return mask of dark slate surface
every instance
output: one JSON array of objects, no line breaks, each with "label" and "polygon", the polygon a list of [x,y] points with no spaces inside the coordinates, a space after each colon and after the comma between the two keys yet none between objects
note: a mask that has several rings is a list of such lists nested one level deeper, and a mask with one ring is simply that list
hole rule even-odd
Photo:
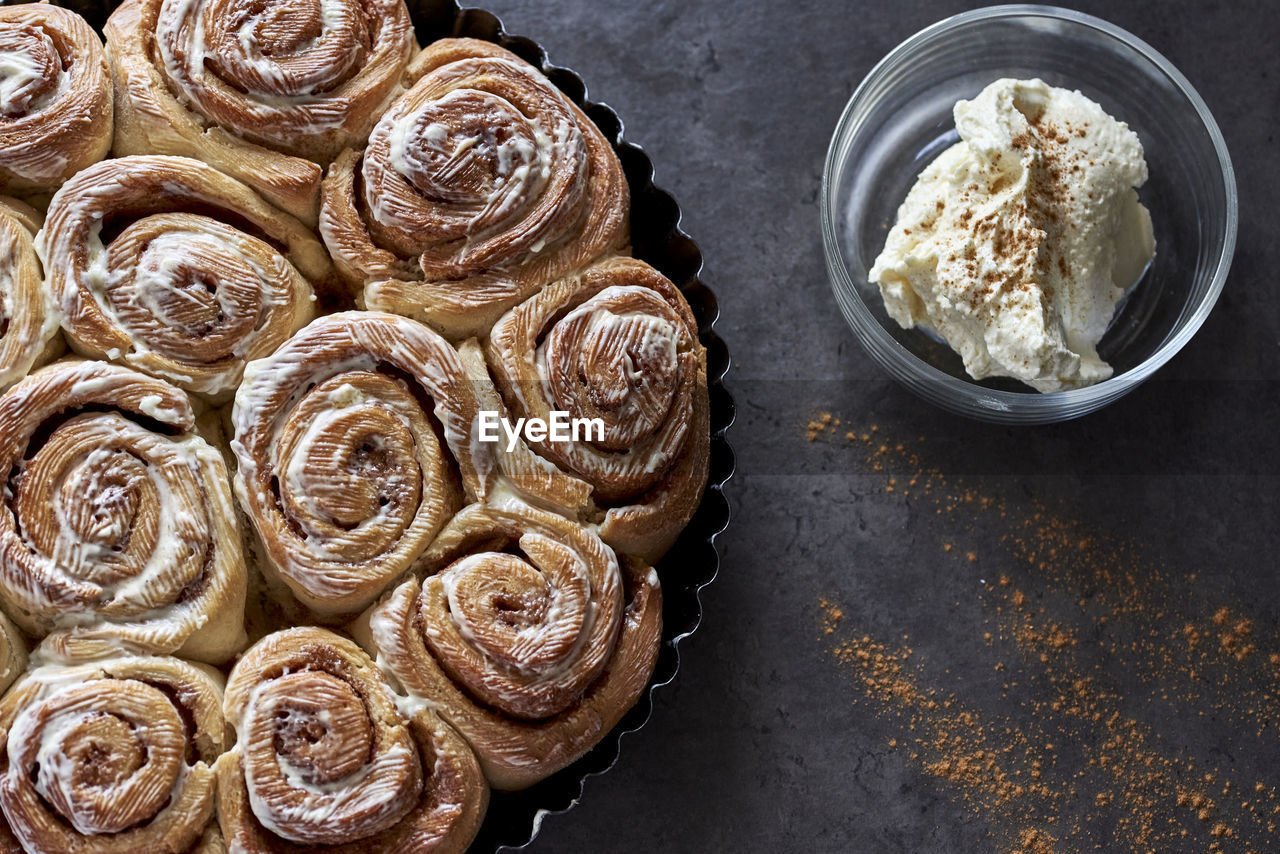
[{"label": "dark slate surface", "polygon": [[[706,258],[705,280],[722,299],[721,329],[737,364],[727,380],[741,411],[730,437],[740,460],[720,579],[704,594],[705,624],[687,646],[675,689],[661,692],[649,727],[623,741],[621,761],[609,775],[590,780],[577,809],[545,821],[535,852],[770,851],[964,852],[1008,849],[1002,816],[964,807],[957,788],[922,772],[904,750],[887,747],[899,726],[863,702],[820,631],[820,596],[839,602],[846,615],[842,629],[893,641],[907,634],[929,682],[995,719],[1021,724],[1028,705],[1003,693],[992,667],[1017,653],[981,640],[992,610],[982,582],[1006,572],[1037,602],[1049,586],[1016,562],[1000,542],[1013,523],[995,513],[939,514],[928,497],[885,492],[885,474],[871,470],[865,448],[838,438],[806,442],[805,423],[821,409],[917,447],[925,465],[1003,497],[1014,517],[1035,502],[1056,506],[1103,536],[1132,545],[1136,573],[1158,572],[1173,611],[1153,623],[1157,634],[1228,606],[1252,621],[1257,646],[1279,651],[1280,456],[1276,436],[1280,402],[1280,257],[1277,20],[1270,3],[1096,2],[1078,5],[1142,36],[1184,71],[1216,114],[1233,156],[1240,184],[1240,243],[1223,298],[1198,337],[1153,380],[1117,404],[1082,421],[1048,428],[1010,429],[968,422],[934,410],[882,376],[839,317],[823,270],[817,200],[823,155],[839,112],[860,79],[894,44],[968,3],[685,2],[487,0],[512,32],[533,37],[586,80],[593,98],[612,104],[657,165],[657,182],[674,193]],[[1167,752],[1245,779],[1279,784],[1280,752],[1266,701],[1246,726],[1229,712],[1236,688],[1203,685],[1216,704],[1185,703],[1138,677],[1142,661],[1118,662],[1106,645],[1090,646],[1087,615],[1062,613],[1083,626],[1082,658],[1108,670],[1125,710],[1157,732]],[[1105,810],[1060,849],[1129,850]],[[1280,850],[1265,834],[1227,840],[1226,850]],[[1183,851],[1208,851],[1210,823],[1193,823]],[[976,562],[941,551],[943,541],[975,551]],[[908,476],[913,467],[890,461],[891,473]]]}]

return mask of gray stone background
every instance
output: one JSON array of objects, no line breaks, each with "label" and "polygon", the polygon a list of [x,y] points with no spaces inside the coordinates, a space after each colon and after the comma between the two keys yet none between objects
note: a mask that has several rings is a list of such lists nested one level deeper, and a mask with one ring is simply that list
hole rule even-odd
[{"label": "gray stone background", "polygon": [[[888,380],[864,354],[838,313],[823,270],[817,202],[823,157],[841,107],[872,65],[909,34],[971,4],[926,2],[485,0],[512,32],[535,38],[625,119],[626,137],[645,146],[705,255],[705,279],[722,301],[720,329],[735,359],[728,381],[740,413],[730,437],[740,464],[728,491],[736,513],[724,538],[721,576],[704,594],[705,624],[685,647],[677,685],[659,694],[650,725],[623,741],[621,760],[609,775],[589,780],[579,807],[545,822],[533,852],[772,851],[965,852],[1009,850],[1007,827],[887,744],[900,731],[832,659],[820,625],[822,596],[842,606],[845,629],[892,640],[908,634],[926,680],[992,718],[1019,723],[1029,699],[1007,696],[992,665],[1016,654],[981,638],[992,611],[983,583],[1007,572],[1034,602],[1052,599],[1037,578],[1000,546],[1010,524],[996,514],[938,514],[928,497],[885,492],[886,476],[910,477],[913,467],[898,463],[874,472],[863,446],[835,437],[807,442],[804,427],[818,410],[912,443],[926,466],[1000,496],[1014,508],[1053,505],[1139,554],[1132,564],[1167,588],[1174,619],[1203,622],[1222,605],[1250,619],[1259,649],[1277,649],[1280,459],[1276,442],[1280,397],[1280,216],[1278,11],[1273,3],[1136,2],[1072,4],[1140,35],[1185,72],[1214,112],[1233,156],[1240,188],[1240,242],[1225,293],[1199,335],[1155,379],[1100,414],[1055,427],[1010,429],[969,422],[934,410]],[[1268,695],[1246,726],[1223,709],[1233,698],[1188,705],[1145,683],[1140,662],[1119,661],[1085,632],[1080,653],[1103,670],[1126,711],[1153,729],[1170,755],[1195,757],[1227,773],[1279,783],[1280,754]],[[1130,850],[1119,819],[1103,810],[1056,850]],[[1183,850],[1280,850],[1275,833],[1222,839],[1193,823]],[[1066,602],[1061,619],[1089,627],[1087,609]],[[1090,805],[1058,803],[1068,822]]]}]

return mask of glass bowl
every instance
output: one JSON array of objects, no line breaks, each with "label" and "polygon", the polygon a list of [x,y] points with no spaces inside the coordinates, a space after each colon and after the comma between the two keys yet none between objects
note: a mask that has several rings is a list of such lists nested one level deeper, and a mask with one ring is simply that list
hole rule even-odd
[{"label": "glass bowl", "polygon": [[[1068,420],[1101,408],[1135,388],[1182,348],[1204,321],[1221,291],[1235,246],[1238,216],[1235,178],[1223,138],[1207,107],[1185,77],[1154,49],[1122,29],[1086,14],[1049,6],[1011,5],[984,8],[947,19],[907,39],[876,65],[853,94],[838,123],[826,159],[821,197],[821,215],[827,268],[840,309],[871,357],[914,393],[952,412],[993,422],[1033,424]],[[1044,79],[1050,85],[1079,90],[1136,131],[1144,147],[1151,178],[1138,192],[1151,213],[1157,245],[1156,259],[1120,305],[1098,353],[1115,368],[1113,376],[1090,387],[1042,394],[1012,379],[972,380],[950,346],[919,329],[904,330],[886,314],[878,289],[867,275],[915,178],[940,152],[958,140],[951,108],[1000,77]]]}]

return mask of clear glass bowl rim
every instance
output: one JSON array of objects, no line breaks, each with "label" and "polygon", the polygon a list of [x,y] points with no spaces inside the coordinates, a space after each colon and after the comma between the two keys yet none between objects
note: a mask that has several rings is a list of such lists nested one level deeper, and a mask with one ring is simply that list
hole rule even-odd
[{"label": "clear glass bowl rim", "polygon": [[[1204,101],[1186,77],[1158,51],[1130,32],[1092,15],[1055,6],[1032,4],[1007,4],[981,8],[951,16],[917,32],[889,52],[865,76],[843,109],[825,159],[820,198],[820,212],[826,261],[833,287],[850,292],[853,310],[842,312],[874,359],[900,381],[939,405],[975,417],[1004,422],[1042,423],[1076,417],[1100,408],[1141,384],[1182,349],[1203,324],[1222,291],[1234,253],[1238,228],[1238,200],[1234,170],[1222,133]],[[836,223],[836,173],[843,168],[839,154],[852,134],[854,115],[866,93],[893,67],[924,44],[952,30],[981,21],[1029,16],[1057,19],[1097,30],[1131,47],[1167,75],[1192,106],[1212,141],[1222,174],[1226,207],[1225,232],[1209,286],[1193,313],[1150,357],[1130,370],[1084,388],[1049,393],[1019,392],[989,389],[949,375],[905,350],[876,320],[862,302],[839,247]]]}]

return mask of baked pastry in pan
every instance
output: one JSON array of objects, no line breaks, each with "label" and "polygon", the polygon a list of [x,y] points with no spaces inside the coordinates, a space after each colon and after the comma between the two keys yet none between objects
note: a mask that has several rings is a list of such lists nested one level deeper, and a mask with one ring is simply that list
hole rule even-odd
[{"label": "baked pastry in pan", "polygon": [[474,446],[472,432],[479,406],[454,348],[425,326],[407,318],[384,313],[349,311],[323,317],[302,330],[270,357],[251,364],[237,395],[232,415],[237,493],[268,558],[264,570],[279,576],[301,602],[324,620],[340,622],[358,613],[394,580],[409,572],[441,528],[463,504],[484,499],[486,488],[485,446]]},{"label": "baked pastry in pan", "polygon": [[[29,57],[31,98],[0,85],[0,135],[55,103],[47,94],[99,71],[98,89],[63,93],[99,105],[75,167],[40,180],[0,184],[38,205],[0,197],[0,470],[0,660],[0,804],[0,851],[463,852],[478,832],[492,789],[524,789],[580,759],[620,721],[648,685],[662,641],[662,593],[656,563],[692,517],[707,482],[709,438],[706,356],[693,314],[676,285],[630,253],[628,181],[606,135],[535,67],[491,42],[445,38],[418,49],[402,0],[260,3],[247,0],[124,0],[106,25],[106,51],[82,20],[49,6],[0,8],[0,53]],[[486,441],[481,417],[553,420],[556,412],[600,424],[599,434],[569,441]],[[35,20],[46,12],[76,43]],[[52,44],[63,60],[36,61]],[[53,122],[44,151],[61,144]]]},{"label": "baked pastry in pan", "polygon": [[600,740],[636,702],[652,671],[661,635],[661,596],[657,573],[636,560],[619,557],[593,533],[562,517],[510,500],[466,507],[442,531],[424,557],[423,580],[407,580],[359,619],[351,631],[413,697],[429,704],[469,740],[491,785],[498,789],[520,789],[537,782],[574,761]]},{"label": "baked pastry in pan", "polygon": [[613,257],[549,285],[501,317],[487,334],[486,360],[510,417],[549,420],[557,410],[575,418],[598,419],[603,428],[598,434],[564,442],[540,442],[532,450],[568,477],[547,477],[538,465],[513,469],[514,484],[532,500],[596,523],[603,539],[618,550],[654,562],[666,552],[697,509],[707,479],[710,437],[706,358],[690,308],[674,284],[651,266],[630,257]]},{"label": "baked pastry in pan", "polygon": [[36,209],[16,199],[0,196],[0,324],[4,328],[0,338],[0,389],[6,388],[63,351],[63,341],[57,334],[59,316],[44,280],[33,240],[43,218]]}]

